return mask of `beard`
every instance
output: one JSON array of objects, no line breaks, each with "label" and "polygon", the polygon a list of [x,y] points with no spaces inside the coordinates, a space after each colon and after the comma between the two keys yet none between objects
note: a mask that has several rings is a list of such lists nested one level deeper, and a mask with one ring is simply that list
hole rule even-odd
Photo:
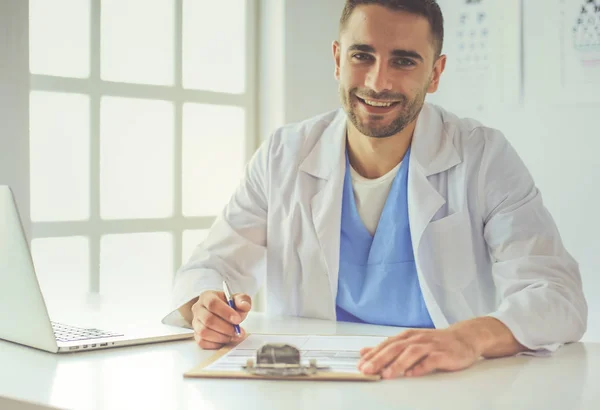
[{"label": "beard", "polygon": [[[418,116],[424,104],[428,86],[421,91],[411,100],[403,94],[387,92],[381,93],[376,93],[369,89],[353,88],[347,92],[340,83],[339,92],[343,107],[354,126],[365,136],[376,138],[385,138],[390,137],[404,130],[408,124],[412,123]],[[396,117],[390,123],[382,123],[384,116],[373,114],[367,115],[367,118],[361,118],[358,113],[359,108],[356,106],[360,103],[355,99],[357,92],[361,97],[369,99],[396,101],[400,109]]]}]

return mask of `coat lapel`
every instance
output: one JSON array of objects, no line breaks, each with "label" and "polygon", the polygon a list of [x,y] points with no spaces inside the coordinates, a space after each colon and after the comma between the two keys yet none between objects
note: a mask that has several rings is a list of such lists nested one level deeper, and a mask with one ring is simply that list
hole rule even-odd
[{"label": "coat lapel", "polygon": [[[337,284],[338,278],[341,220],[341,207],[343,184],[345,168],[346,114],[340,109],[330,124],[323,133],[301,165],[299,170],[319,179],[310,203],[312,219],[321,250],[322,255],[329,278],[330,290],[334,302],[337,292]],[[331,308],[335,308],[334,303]]]},{"label": "coat lapel", "polygon": [[420,256],[419,247],[426,228],[436,213],[447,202],[437,190],[428,177],[448,170],[461,162],[461,159],[445,129],[441,113],[432,106],[425,104],[419,116],[413,137],[408,182],[408,208],[412,242],[422,290],[428,309],[436,327],[446,327],[448,323],[423,277],[424,272],[420,269],[419,256]]},{"label": "coat lapel", "polygon": [[425,104],[419,116],[415,130],[412,143],[408,184],[409,218],[411,229],[411,235],[414,249],[418,248],[426,227],[439,209],[447,202],[444,198],[431,183],[428,177],[447,170],[462,162],[451,140],[447,135],[441,115],[432,106]]}]

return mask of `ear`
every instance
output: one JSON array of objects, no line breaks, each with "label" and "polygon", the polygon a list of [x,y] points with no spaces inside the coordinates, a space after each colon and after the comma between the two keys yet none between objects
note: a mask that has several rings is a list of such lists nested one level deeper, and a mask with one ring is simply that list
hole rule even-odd
[{"label": "ear", "polygon": [[440,79],[443,72],[445,68],[446,62],[446,55],[441,55],[437,60],[434,66],[431,81],[427,90],[428,93],[432,93],[436,92],[439,86]]},{"label": "ear", "polygon": [[340,62],[341,46],[340,44],[337,40],[332,43],[332,49],[335,66],[335,70],[334,74],[335,78],[339,81],[340,77]]}]

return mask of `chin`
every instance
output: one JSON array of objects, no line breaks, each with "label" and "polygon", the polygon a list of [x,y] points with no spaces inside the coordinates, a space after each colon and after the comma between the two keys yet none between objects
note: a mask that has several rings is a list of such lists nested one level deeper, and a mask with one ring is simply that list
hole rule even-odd
[{"label": "chin", "polygon": [[374,138],[378,139],[383,138],[388,138],[395,134],[390,134],[386,132],[387,128],[385,127],[379,127],[375,128],[371,127],[366,127],[362,126],[359,130],[362,134],[370,138]]}]

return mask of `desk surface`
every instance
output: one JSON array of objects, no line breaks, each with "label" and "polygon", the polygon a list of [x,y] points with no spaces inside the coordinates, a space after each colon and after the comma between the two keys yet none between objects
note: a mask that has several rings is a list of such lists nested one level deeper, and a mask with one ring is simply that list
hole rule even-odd
[{"label": "desk surface", "polygon": [[[470,369],[455,373],[440,373],[421,378],[401,379],[371,383],[215,380],[183,378],[182,374],[212,354],[197,347],[193,340],[181,341],[59,355],[0,341],[0,396],[66,409],[192,409],[196,410],[309,409],[441,409],[545,409],[598,410],[600,406],[600,343],[579,343],[566,346],[551,358],[516,357],[482,361]],[[253,313],[243,325],[249,332],[266,333],[394,335],[401,330],[394,328],[296,318],[273,318]],[[70,315],[58,315],[65,319],[75,320],[83,315],[101,325],[103,315],[90,313],[90,303],[85,309],[70,310]],[[137,315],[130,311],[130,316],[122,315],[124,321]]]}]

